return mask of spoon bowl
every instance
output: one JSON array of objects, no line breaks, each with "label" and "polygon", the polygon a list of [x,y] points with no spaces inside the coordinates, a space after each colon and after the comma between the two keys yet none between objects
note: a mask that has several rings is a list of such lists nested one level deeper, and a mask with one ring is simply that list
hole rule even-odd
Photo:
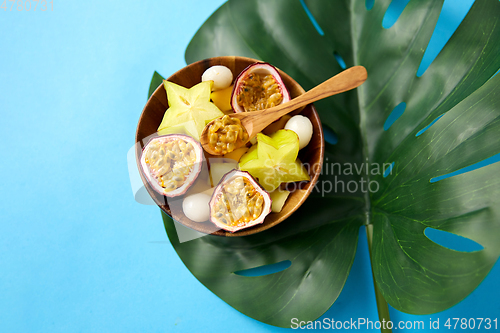
[{"label": "spoon bowl", "polygon": [[[239,148],[245,144],[270,124],[284,115],[304,106],[324,98],[356,88],[366,81],[367,77],[367,70],[362,66],[355,66],[345,70],[295,98],[287,102],[271,108],[257,111],[245,112],[230,114],[230,117],[239,119],[242,125],[248,134],[248,139],[235,148]],[[216,152],[209,143],[209,129],[216,119],[206,125],[200,137],[200,140],[204,150],[213,155],[221,155],[221,152]]]}]

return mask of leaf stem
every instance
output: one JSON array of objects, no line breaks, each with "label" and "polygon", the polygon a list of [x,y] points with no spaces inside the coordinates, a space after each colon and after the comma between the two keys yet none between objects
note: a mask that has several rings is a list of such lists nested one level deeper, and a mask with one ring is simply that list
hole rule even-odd
[{"label": "leaf stem", "polygon": [[[390,317],[388,305],[382,294],[379,289],[376,282],[373,269],[373,262],[374,262],[372,253],[373,235],[373,224],[369,224],[364,227],[366,227],[366,231],[369,251],[371,263],[374,287],[377,306],[379,318],[380,323],[386,323],[390,321]],[[391,329],[387,328],[387,324],[381,326],[381,333],[391,333],[392,331]]]}]

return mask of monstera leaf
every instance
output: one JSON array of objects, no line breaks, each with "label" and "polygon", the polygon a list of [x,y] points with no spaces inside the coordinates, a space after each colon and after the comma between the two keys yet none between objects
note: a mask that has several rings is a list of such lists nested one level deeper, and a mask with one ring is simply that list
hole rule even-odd
[{"label": "monstera leaf", "polygon": [[[179,244],[173,221],[164,214],[165,226],[173,246],[190,271],[206,286],[226,302],[246,315],[273,325],[290,327],[290,319],[313,320],[322,315],[333,303],[341,292],[354,259],[360,226],[368,225],[375,282],[386,301],[400,311],[417,314],[434,313],[451,307],[472,292],[488,273],[500,255],[500,243],[496,240],[500,234],[500,164],[496,163],[467,173],[448,175],[500,153],[500,75],[494,76],[500,65],[500,2],[496,0],[477,1],[448,43],[422,76],[416,74],[439,15],[443,0],[412,0],[393,27],[384,30],[382,20],[391,0],[377,0],[369,11],[362,0],[310,0],[305,3],[321,29],[315,28],[299,0],[230,0],[215,12],[195,35],[186,52],[187,63],[214,56],[238,55],[256,58],[272,63],[289,74],[307,90],[341,71],[336,57],[341,56],[348,66],[364,65],[368,72],[368,81],[358,89],[315,103],[325,127],[335,131],[339,141],[335,145],[327,144],[324,169],[316,190],[301,208],[285,222],[260,234],[239,238],[207,236]],[[484,249],[472,252],[459,252],[434,243],[424,233],[428,227],[468,238],[480,244]],[[258,277],[241,276],[234,272],[290,259],[292,266],[280,272]]]}]

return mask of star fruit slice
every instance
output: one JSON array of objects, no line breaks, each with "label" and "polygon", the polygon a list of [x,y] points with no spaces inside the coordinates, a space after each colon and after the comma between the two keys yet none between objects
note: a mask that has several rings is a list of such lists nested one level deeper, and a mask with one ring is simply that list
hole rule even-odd
[{"label": "star fruit slice", "polygon": [[206,124],[212,120],[224,115],[221,110],[210,101],[210,96],[212,81],[207,81],[199,83],[191,88],[186,88],[171,82],[164,80],[163,82],[167,95],[169,106],[158,129],[158,133],[161,135],[177,133],[184,133],[194,138],[195,140],[200,141],[200,136]]},{"label": "star fruit slice", "polygon": [[299,146],[299,140],[297,134],[290,130],[280,130],[269,136],[259,133],[257,135],[257,143],[256,148],[252,148],[240,159],[239,170],[247,171],[254,177],[258,179],[260,184],[268,191],[272,191],[279,187],[281,183],[285,182],[306,181],[310,180],[309,174],[298,158]]}]

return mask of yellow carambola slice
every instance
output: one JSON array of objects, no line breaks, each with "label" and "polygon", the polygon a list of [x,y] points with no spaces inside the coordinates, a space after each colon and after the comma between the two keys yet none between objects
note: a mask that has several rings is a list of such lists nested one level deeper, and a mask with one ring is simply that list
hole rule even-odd
[{"label": "yellow carambola slice", "polygon": [[247,171],[254,177],[258,179],[259,183],[268,191],[272,191],[279,187],[282,182],[293,182],[297,181],[310,180],[308,172],[297,157],[299,149],[299,140],[297,134],[290,130],[280,130],[269,136],[259,133],[257,135],[257,143],[256,148],[251,148],[246,154],[241,157],[239,166],[240,170]]},{"label": "yellow carambola slice", "polygon": [[181,133],[189,135],[200,142],[200,136],[206,124],[212,120],[225,115],[210,100],[210,92],[213,81],[208,81],[202,82],[188,89],[171,82],[164,80],[163,82],[167,95],[169,106],[158,129],[158,133],[161,135],[177,133]]}]

